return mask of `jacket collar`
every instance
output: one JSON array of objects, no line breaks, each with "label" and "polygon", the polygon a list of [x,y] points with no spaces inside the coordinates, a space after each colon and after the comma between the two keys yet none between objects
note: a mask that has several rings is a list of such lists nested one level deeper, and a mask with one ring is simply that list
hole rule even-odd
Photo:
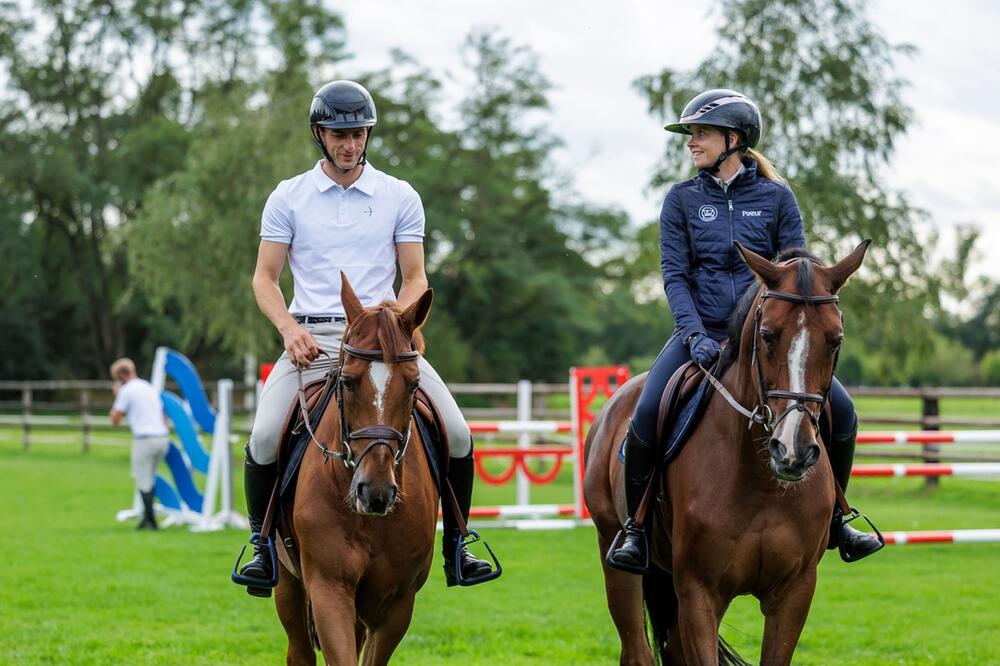
[{"label": "jacket collar", "polygon": [[[728,189],[732,189],[755,183],[758,179],[756,161],[749,157],[744,156],[741,161],[745,169],[730,185]],[[699,170],[698,177],[703,184],[721,191],[722,189],[710,173],[705,170]]]}]

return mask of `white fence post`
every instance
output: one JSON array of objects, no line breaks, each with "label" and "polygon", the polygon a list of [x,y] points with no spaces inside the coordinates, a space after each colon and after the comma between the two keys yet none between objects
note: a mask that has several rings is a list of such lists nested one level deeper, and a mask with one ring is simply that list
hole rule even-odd
[{"label": "white fence post", "polygon": [[[532,402],[532,385],[530,380],[519,380],[517,386],[517,400],[516,405],[518,421],[527,422],[531,420]],[[526,505],[530,503],[530,481],[519,466],[516,476],[516,505]],[[518,435],[518,449],[529,449],[531,444],[531,435],[527,432],[523,432]]]}]

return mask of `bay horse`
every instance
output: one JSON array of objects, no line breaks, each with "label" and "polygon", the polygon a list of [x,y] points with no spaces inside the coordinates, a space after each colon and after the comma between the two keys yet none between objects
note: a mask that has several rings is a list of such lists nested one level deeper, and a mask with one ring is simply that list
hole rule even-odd
[{"label": "bay horse", "polygon": [[646,375],[638,375],[616,391],[595,420],[586,440],[585,500],[596,525],[609,609],[621,641],[620,664],[654,663],[645,628],[644,605],[648,612],[657,662],[676,664],[746,663],[717,635],[721,620],[732,599],[739,595],[754,594],[765,617],[761,664],[790,664],[815,591],[817,566],[827,547],[835,496],[835,483],[825,448],[820,445],[819,414],[831,382],[844,331],[836,294],[861,264],[870,241],[865,241],[836,265],[827,268],[805,252],[776,264],[737,244],[740,255],[757,278],[734,317],[729,340],[716,371],[723,386],[744,411],[737,411],[718,390],[712,394],[703,417],[676,458],[653,475],[661,494],[650,507],[650,571],[644,577],[609,568],[603,558],[626,518],[623,468],[617,456]]},{"label": "bay horse", "polygon": [[299,552],[298,562],[287,565],[287,549],[281,560],[275,606],[288,637],[287,664],[315,664],[313,632],[326,664],[358,664],[362,654],[365,665],[386,664],[411,622],[415,596],[426,580],[432,562],[439,497],[412,415],[419,378],[417,358],[424,342],[419,331],[429,312],[433,297],[430,289],[403,311],[391,302],[365,309],[343,275],[341,295],[348,323],[342,342],[336,393],[321,419],[301,463],[293,506],[285,524]]}]

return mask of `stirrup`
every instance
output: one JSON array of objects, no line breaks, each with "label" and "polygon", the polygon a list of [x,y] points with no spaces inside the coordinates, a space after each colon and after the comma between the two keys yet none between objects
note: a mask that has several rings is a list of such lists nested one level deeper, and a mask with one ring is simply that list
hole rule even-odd
[{"label": "stirrup", "polygon": [[[862,518],[874,532],[874,537],[879,541],[879,546],[873,550],[856,557],[853,556],[845,550],[842,534],[838,534],[838,549],[841,559],[845,562],[849,563],[858,561],[881,550],[885,545],[885,539],[883,535],[867,516],[861,513],[854,507],[850,507],[851,515],[843,515],[841,519],[841,530],[851,522],[858,518]],[[871,537],[871,533],[867,533]]]},{"label": "stirrup", "polygon": [[[472,586],[498,578],[502,572],[502,566],[487,542],[474,530],[469,529],[466,536],[458,535],[453,556],[454,576],[455,584],[462,586]],[[463,548],[480,541],[484,546],[493,562],[493,567],[488,573],[468,578],[464,577],[461,568],[461,555]]]},{"label": "stirrup", "polygon": [[[648,539],[644,528],[640,526],[631,518],[627,518],[622,529],[618,531],[607,552],[605,558],[605,562],[608,566],[617,570],[642,576],[648,573],[650,565],[650,556]],[[644,565],[640,567],[615,561],[613,557],[620,547],[625,538],[626,533],[631,533],[638,532],[641,536],[643,541],[645,558]]]},{"label": "stirrup", "polygon": [[[231,579],[236,584],[246,586],[250,594],[254,596],[267,597],[271,596],[271,589],[277,586],[278,580],[277,554],[274,539],[270,536],[265,537],[259,532],[253,532],[248,543],[243,545],[232,570]],[[262,578],[239,573],[240,564],[248,545],[253,546],[255,550],[259,547],[263,549],[270,560],[272,574],[271,578]]]}]

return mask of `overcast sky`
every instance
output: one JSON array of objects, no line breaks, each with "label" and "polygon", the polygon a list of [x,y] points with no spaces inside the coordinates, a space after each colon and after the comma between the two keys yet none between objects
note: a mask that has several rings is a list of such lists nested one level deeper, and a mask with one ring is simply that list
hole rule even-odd
[{"label": "overcast sky", "polygon": [[[556,156],[564,171],[574,177],[577,190],[592,202],[621,205],[637,223],[656,219],[664,192],[649,192],[646,185],[665,143],[664,119],[651,117],[631,85],[634,78],[666,68],[689,69],[706,57],[715,41],[716,14],[705,14],[705,3],[621,0],[616,4],[562,0],[507,0],[500,2],[366,0],[337,6],[347,23],[348,49],[355,57],[336,72],[341,77],[387,65],[391,47],[401,48],[440,76],[460,72],[459,47],[472,27],[491,26],[518,44],[530,46],[539,56],[541,70],[552,84],[550,128],[566,143]],[[867,14],[892,44],[909,43],[919,50],[912,58],[899,60],[897,72],[911,83],[904,97],[915,110],[916,122],[900,144],[887,177],[894,186],[908,194],[911,203],[928,211],[947,248],[955,224],[976,223],[985,235],[974,271],[1000,276],[1000,111],[1000,4],[986,0],[954,0],[946,5],[898,0],[872,0]],[[453,80],[451,95],[460,95],[461,80]],[[595,112],[595,103],[614,114]]]}]

